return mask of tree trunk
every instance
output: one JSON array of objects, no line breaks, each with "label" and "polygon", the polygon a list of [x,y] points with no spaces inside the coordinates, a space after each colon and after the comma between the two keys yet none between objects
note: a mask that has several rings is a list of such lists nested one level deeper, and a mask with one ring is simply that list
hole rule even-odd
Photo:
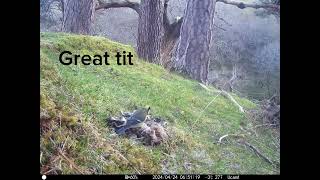
[{"label": "tree trunk", "polygon": [[141,58],[154,63],[160,64],[160,60],[161,58],[160,54],[161,46],[163,35],[163,6],[164,8],[163,0],[141,0],[140,9],[139,23],[138,28],[138,42],[137,40],[138,56]]},{"label": "tree trunk", "polygon": [[93,20],[94,20],[95,5],[94,0],[63,0],[63,20],[62,31],[71,33],[82,34],[90,34],[92,29]]},{"label": "tree trunk", "polygon": [[190,77],[204,83],[208,82],[207,81],[207,77],[209,65],[210,53],[210,48],[212,36],[212,32],[214,21],[215,0],[188,0],[187,7],[185,11],[185,15],[184,19],[182,23],[179,41],[177,45],[177,49],[174,60],[175,60],[175,68],[183,71],[189,75]]},{"label": "tree trunk", "polygon": [[183,18],[175,18],[175,21],[172,23],[169,22],[168,14],[167,10],[168,6],[168,1],[170,0],[165,0],[164,7],[163,21],[164,29],[164,35],[162,40],[161,55],[161,65],[168,69],[170,69],[173,67],[172,58],[174,56],[175,48],[176,50],[176,45],[180,35],[180,31],[181,25],[183,21]]}]

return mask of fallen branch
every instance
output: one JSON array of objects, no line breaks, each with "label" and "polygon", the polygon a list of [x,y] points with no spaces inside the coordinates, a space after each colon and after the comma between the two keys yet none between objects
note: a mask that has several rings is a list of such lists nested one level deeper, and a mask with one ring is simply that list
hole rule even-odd
[{"label": "fallen branch", "polygon": [[245,112],[243,107],[228,93],[226,91],[222,90],[222,95],[223,95],[228,98],[238,107],[240,112],[244,113]]},{"label": "fallen branch", "polygon": [[219,143],[221,143],[224,138],[230,136],[227,134],[223,136],[219,138],[218,144]]},{"label": "fallen branch", "polygon": [[274,164],[273,161],[272,161],[260,152],[257,148],[245,141],[242,143],[244,144],[254,151],[256,154],[266,161],[272,165]]},{"label": "fallen branch", "polygon": [[[240,112],[244,113],[245,112],[243,107],[227,92],[223,90],[219,91],[215,91],[220,94],[217,95],[217,96],[221,94],[225,97],[229,99],[238,107]],[[205,85],[201,83],[199,83],[199,85],[208,91],[212,91],[211,92],[213,91],[211,90]]]},{"label": "fallen branch", "polygon": [[222,143],[222,140],[227,137],[232,136],[238,138],[244,138],[244,135],[242,134],[228,134],[221,136],[218,141],[218,143]]},{"label": "fallen branch", "polygon": [[211,91],[207,86],[201,83],[199,83],[199,85],[208,91]]},{"label": "fallen branch", "polygon": [[277,126],[279,124],[271,124],[267,123],[269,124],[262,124],[254,126],[254,128],[256,128],[264,126]]},{"label": "fallen branch", "polygon": [[277,164],[279,163],[275,163],[267,157],[260,152],[257,148],[246,141],[244,139],[244,135],[240,134],[228,134],[221,136],[218,141],[218,143],[222,143],[222,140],[226,138],[227,137],[233,136],[234,137],[241,138],[239,142],[243,143],[246,146],[253,150],[256,154],[267,162],[271,164],[272,165],[280,166]]}]

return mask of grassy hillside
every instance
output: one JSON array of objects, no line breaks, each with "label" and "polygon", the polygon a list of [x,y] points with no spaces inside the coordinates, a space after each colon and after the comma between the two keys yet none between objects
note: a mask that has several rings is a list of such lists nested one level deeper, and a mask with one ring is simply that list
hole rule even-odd
[{"label": "grassy hillside", "polygon": [[[106,51],[113,55],[118,51],[135,52],[132,47],[114,42],[104,38],[56,33],[41,33],[40,51],[41,57],[40,83],[41,87],[40,118],[41,131],[40,138],[40,173],[55,174],[77,174],[82,173],[87,174],[150,173],[213,173],[224,174],[228,173],[255,174],[269,174],[280,173],[280,169],[273,167],[244,146],[238,145],[230,139],[228,143],[220,144],[215,143],[222,135],[231,133],[242,134],[251,143],[272,160],[279,161],[279,153],[272,144],[272,129],[257,129],[257,136],[244,131],[239,127],[253,127],[255,123],[247,119],[229,99],[219,96],[199,118],[201,111],[212,99],[217,94],[205,90],[195,81],[170,72],[157,65],[147,63],[138,59],[134,53],[133,66],[116,66],[115,59],[111,59],[109,66],[62,65],[58,59],[60,53],[65,50],[70,51],[75,54],[102,54]],[[145,107],[148,104],[152,109],[151,114],[165,119],[169,125],[168,129],[170,137],[168,142],[155,147],[145,146],[135,140],[116,135],[113,130],[106,125],[106,118],[111,115],[118,115],[121,111],[131,111],[138,107]],[[256,105],[249,101],[233,95],[236,100],[246,109],[256,108]]]}]

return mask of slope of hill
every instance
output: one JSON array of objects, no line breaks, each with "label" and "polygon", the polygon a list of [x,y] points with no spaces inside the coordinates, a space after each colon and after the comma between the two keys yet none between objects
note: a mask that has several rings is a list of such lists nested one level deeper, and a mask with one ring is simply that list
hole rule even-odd
[{"label": "slope of hill", "polygon": [[[221,96],[217,96],[214,102],[200,115],[202,110],[215,97],[214,87],[208,87],[214,91],[210,92],[200,86],[197,82],[168,71],[159,66],[139,60],[134,52],[133,66],[117,66],[114,59],[110,59],[111,65],[94,66],[74,65],[64,66],[59,61],[59,54],[63,51],[68,50],[75,54],[102,54],[106,51],[114,54],[118,51],[135,52],[132,47],[114,42],[104,38],[60,33],[41,33],[40,52],[41,59],[40,80],[41,94],[40,113],[40,170],[42,174],[102,174],[135,173],[147,174],[162,173],[204,173],[233,174],[275,174],[280,173],[280,169],[269,164],[249,149],[239,144],[235,140],[226,138],[225,143],[216,143],[219,138],[226,134],[240,134],[272,160],[279,162],[280,156],[272,141],[274,131],[270,129],[257,129],[254,135],[240,127],[253,128],[256,123],[245,117],[231,101]],[[138,107],[143,107],[147,105],[151,106],[152,110],[151,114],[165,119],[168,123],[168,129],[170,137],[168,142],[154,147],[143,145],[136,140],[116,135],[112,129],[107,126],[106,118],[111,115],[118,115],[121,111],[131,111]],[[245,109],[251,109],[257,106],[248,100],[232,95]]]}]

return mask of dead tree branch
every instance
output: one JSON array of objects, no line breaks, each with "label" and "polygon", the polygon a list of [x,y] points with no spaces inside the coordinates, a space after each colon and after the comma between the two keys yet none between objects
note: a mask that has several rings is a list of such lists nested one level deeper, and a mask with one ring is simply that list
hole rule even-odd
[{"label": "dead tree branch", "polygon": [[215,18],[216,18],[220,20],[229,26],[233,26],[223,18],[219,16],[219,15],[216,11],[215,14]]},{"label": "dead tree branch", "polygon": [[238,107],[240,112],[244,113],[245,112],[243,107],[232,97],[229,93],[223,90],[222,91],[222,95],[225,95],[223,96],[229,99]]},{"label": "dead tree branch", "polygon": [[218,141],[218,143],[222,143],[222,140],[225,138],[230,136],[231,137],[240,138],[244,138],[244,135],[242,134],[227,134],[222,136],[221,136]]},{"label": "dead tree branch", "polygon": [[227,137],[233,137],[238,138],[238,142],[242,144],[243,144],[248,147],[252,150],[261,158],[272,165],[280,166],[279,165],[279,164],[280,163],[274,162],[260,152],[261,151],[254,146],[249,143],[244,139],[244,135],[240,134],[228,134],[221,136],[218,141],[219,144],[223,142],[221,141]]},{"label": "dead tree branch", "polygon": [[272,124],[268,123],[266,124],[262,124],[254,126],[254,128],[256,128],[266,126],[271,126],[269,127],[274,126],[278,126],[278,124]]},{"label": "dead tree branch", "polygon": [[233,92],[234,89],[233,86],[234,81],[237,79],[237,70],[236,63],[233,67],[232,73],[232,77],[230,79],[227,83],[228,87],[229,87],[229,91],[232,92]]},{"label": "dead tree branch", "polygon": [[256,154],[267,162],[271,164],[272,165],[275,163],[272,161],[260,152],[257,148],[245,141],[242,143],[254,151]]},{"label": "dead tree branch", "polygon": [[222,30],[225,31],[227,30],[223,28],[219,26],[218,26],[215,24],[214,23],[214,27],[218,27],[217,28]]},{"label": "dead tree branch", "polygon": [[120,8],[125,7],[130,8],[134,10],[139,14],[140,12],[140,6],[139,2],[135,2],[127,0],[118,1],[114,0],[110,0],[106,1],[102,0],[99,0],[98,3],[97,8],[96,6],[95,10],[105,9],[114,8]]},{"label": "dead tree branch", "polygon": [[262,8],[268,9],[272,9],[280,11],[280,5],[268,3],[269,4],[262,4],[252,3],[248,3],[238,2],[230,0],[217,0],[217,2],[221,2],[225,4],[235,5],[236,6],[241,9],[247,8],[249,7],[257,9]]},{"label": "dead tree branch", "polygon": [[[245,112],[243,107],[227,92],[223,90],[219,91],[214,91],[219,94],[217,95],[221,95],[220,94],[226,98],[231,100],[239,109],[240,112],[243,113]],[[208,91],[211,91],[212,92],[207,86],[201,83],[199,83],[199,85]]]}]

